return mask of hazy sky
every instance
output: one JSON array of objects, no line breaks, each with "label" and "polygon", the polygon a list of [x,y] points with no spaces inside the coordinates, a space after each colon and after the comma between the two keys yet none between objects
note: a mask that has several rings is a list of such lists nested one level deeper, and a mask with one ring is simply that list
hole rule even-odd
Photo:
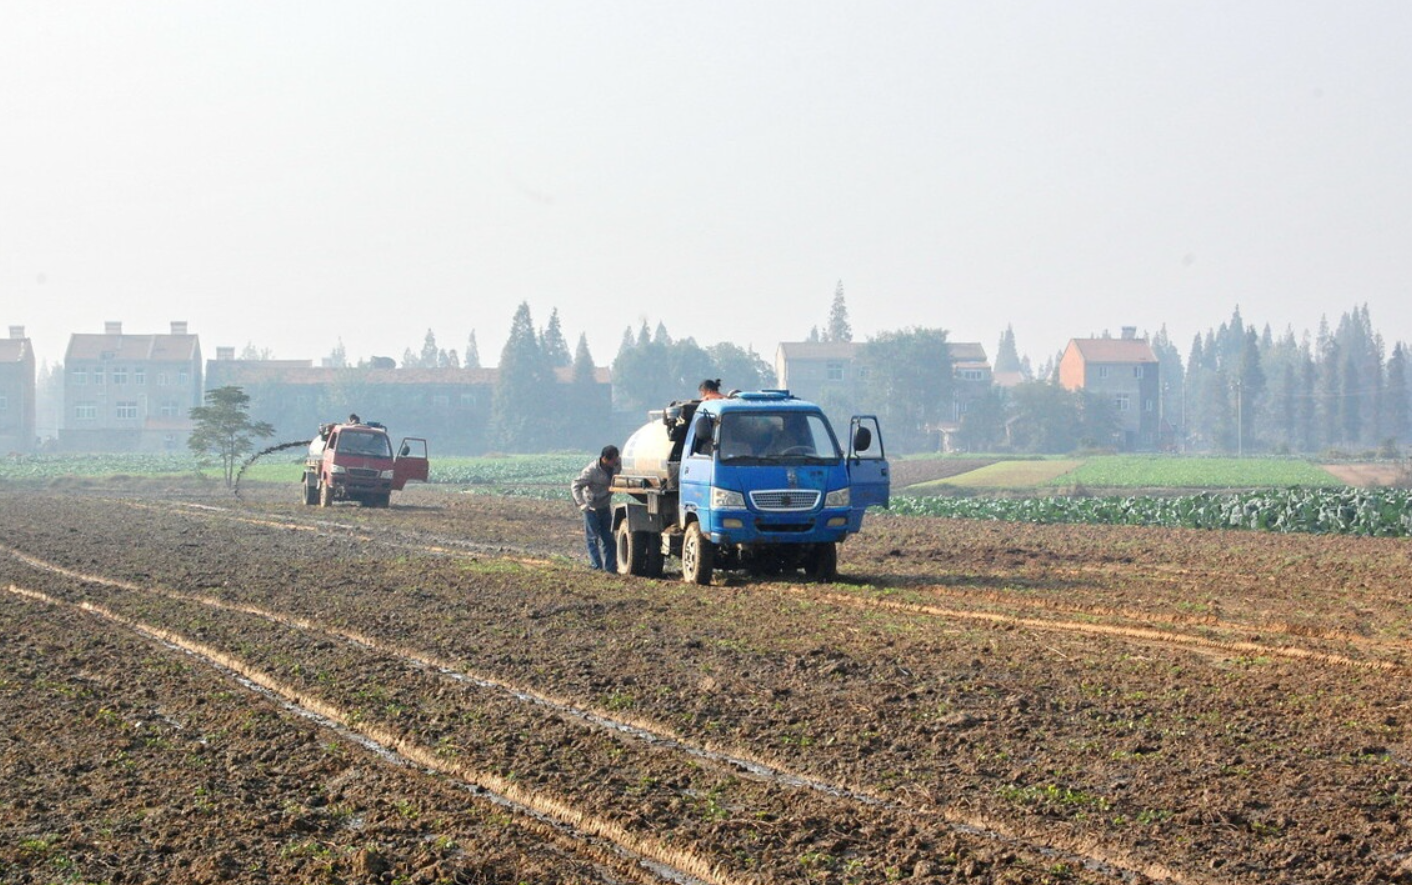
[{"label": "hazy sky", "polygon": [[496,364],[516,305],[527,301],[540,328],[557,306],[571,348],[583,331],[598,364],[611,364],[626,328],[663,322],[673,336],[753,345],[763,355],[825,323],[836,284],[842,280],[856,340],[907,326],[940,327],[991,352],[1008,323],[1021,350],[1039,364],[1073,337],[1165,326],[1185,356],[1193,334],[1224,323],[1238,304],[1246,321],[1302,331],[1365,302],[1389,345],[1412,334],[1412,2],[1083,2],[467,2],[4,2],[0,7],[0,327],[24,325],[42,360],[61,361],[68,337],[120,319],[128,333],[161,332],[186,319],[211,358],[217,346],[269,348],[277,358],[323,358],[342,340],[350,357],[400,356],[433,329],[440,347],[462,349],[474,328],[484,365]]}]

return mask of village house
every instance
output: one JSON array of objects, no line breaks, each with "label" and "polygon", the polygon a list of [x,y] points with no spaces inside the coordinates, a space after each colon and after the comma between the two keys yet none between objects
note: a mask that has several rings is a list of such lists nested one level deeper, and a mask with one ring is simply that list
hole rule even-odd
[{"label": "village house", "polygon": [[59,448],[72,452],[149,452],[184,451],[193,426],[188,413],[203,402],[202,359],[198,336],[189,333],[185,321],[173,321],[168,334],[124,334],[121,322],[107,322],[103,334],[72,334],[64,361],[64,408],[59,429]]},{"label": "village house", "polygon": [[1059,362],[1059,384],[1069,391],[1086,391],[1110,405],[1117,423],[1115,445],[1125,451],[1152,451],[1158,447],[1160,418],[1158,408],[1159,384],[1158,360],[1148,340],[1136,337],[1136,327],[1124,327],[1120,338],[1091,338],[1070,340]]},{"label": "village house", "polygon": [[[454,454],[474,454],[487,450],[498,368],[398,368],[391,359],[375,359],[364,365],[349,367],[314,366],[310,360],[260,360],[234,359],[234,348],[218,347],[216,360],[207,361],[207,389],[238,386],[250,397],[249,414],[253,420],[269,422],[275,429],[275,443],[312,439],[321,424],[339,421],[356,412],[362,420],[382,423],[396,435],[434,439],[437,451]],[[575,392],[574,406],[588,414],[607,416],[611,409],[610,370],[596,367],[592,390]],[[571,366],[556,369],[557,381],[566,385],[573,383]],[[565,440],[562,445],[569,449],[583,442]]]},{"label": "village house", "polygon": [[[847,418],[850,412],[870,409],[863,401],[868,368],[859,358],[864,344],[851,342],[787,342],[779,344],[776,354],[775,367],[778,386],[800,397],[820,404],[834,419]],[[975,402],[989,394],[993,382],[992,371],[984,346],[975,342],[948,342],[949,370],[953,378],[952,395],[947,420],[929,430],[937,436],[938,448],[945,450],[964,416]]]},{"label": "village house", "polygon": [[33,349],[23,326],[9,326],[9,338],[0,340],[0,451],[6,453],[27,454],[34,451],[37,443],[36,430],[36,370]]}]

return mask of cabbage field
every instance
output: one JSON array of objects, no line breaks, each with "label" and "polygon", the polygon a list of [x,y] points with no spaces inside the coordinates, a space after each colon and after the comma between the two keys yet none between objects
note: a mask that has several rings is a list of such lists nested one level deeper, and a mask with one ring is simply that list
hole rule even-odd
[{"label": "cabbage field", "polygon": [[902,515],[1011,521],[1045,524],[1063,523],[1213,529],[1247,529],[1283,532],[1399,537],[1412,536],[1412,491],[1404,489],[1295,488],[1235,493],[1205,493],[1168,497],[1150,495],[1089,497],[963,498],[894,495],[890,509]]}]

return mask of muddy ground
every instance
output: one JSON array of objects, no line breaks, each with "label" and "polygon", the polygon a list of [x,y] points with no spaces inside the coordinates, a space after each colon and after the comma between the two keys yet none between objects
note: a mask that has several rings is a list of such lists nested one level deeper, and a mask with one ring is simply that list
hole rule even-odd
[{"label": "muddy ground", "polygon": [[247,486],[239,500],[208,489],[141,485],[82,489],[0,488],[0,883],[856,883],[903,882],[1279,883],[1412,881],[1408,667],[1412,667],[1412,550],[1405,541],[929,520],[880,516],[841,550],[839,582],[723,575],[711,587],[602,575],[586,569],[575,513],[567,505],[416,489],[387,510],[302,507],[295,488]]}]

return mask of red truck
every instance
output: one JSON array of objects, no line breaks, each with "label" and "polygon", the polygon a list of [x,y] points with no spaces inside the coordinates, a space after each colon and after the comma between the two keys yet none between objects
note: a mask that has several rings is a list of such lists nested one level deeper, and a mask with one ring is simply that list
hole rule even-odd
[{"label": "red truck", "polygon": [[386,428],[377,423],[321,424],[318,435],[310,442],[302,482],[305,505],[329,506],[336,500],[357,501],[364,506],[389,507],[391,491],[401,491],[408,481],[427,481],[429,474],[426,439],[405,437],[394,453]]}]

